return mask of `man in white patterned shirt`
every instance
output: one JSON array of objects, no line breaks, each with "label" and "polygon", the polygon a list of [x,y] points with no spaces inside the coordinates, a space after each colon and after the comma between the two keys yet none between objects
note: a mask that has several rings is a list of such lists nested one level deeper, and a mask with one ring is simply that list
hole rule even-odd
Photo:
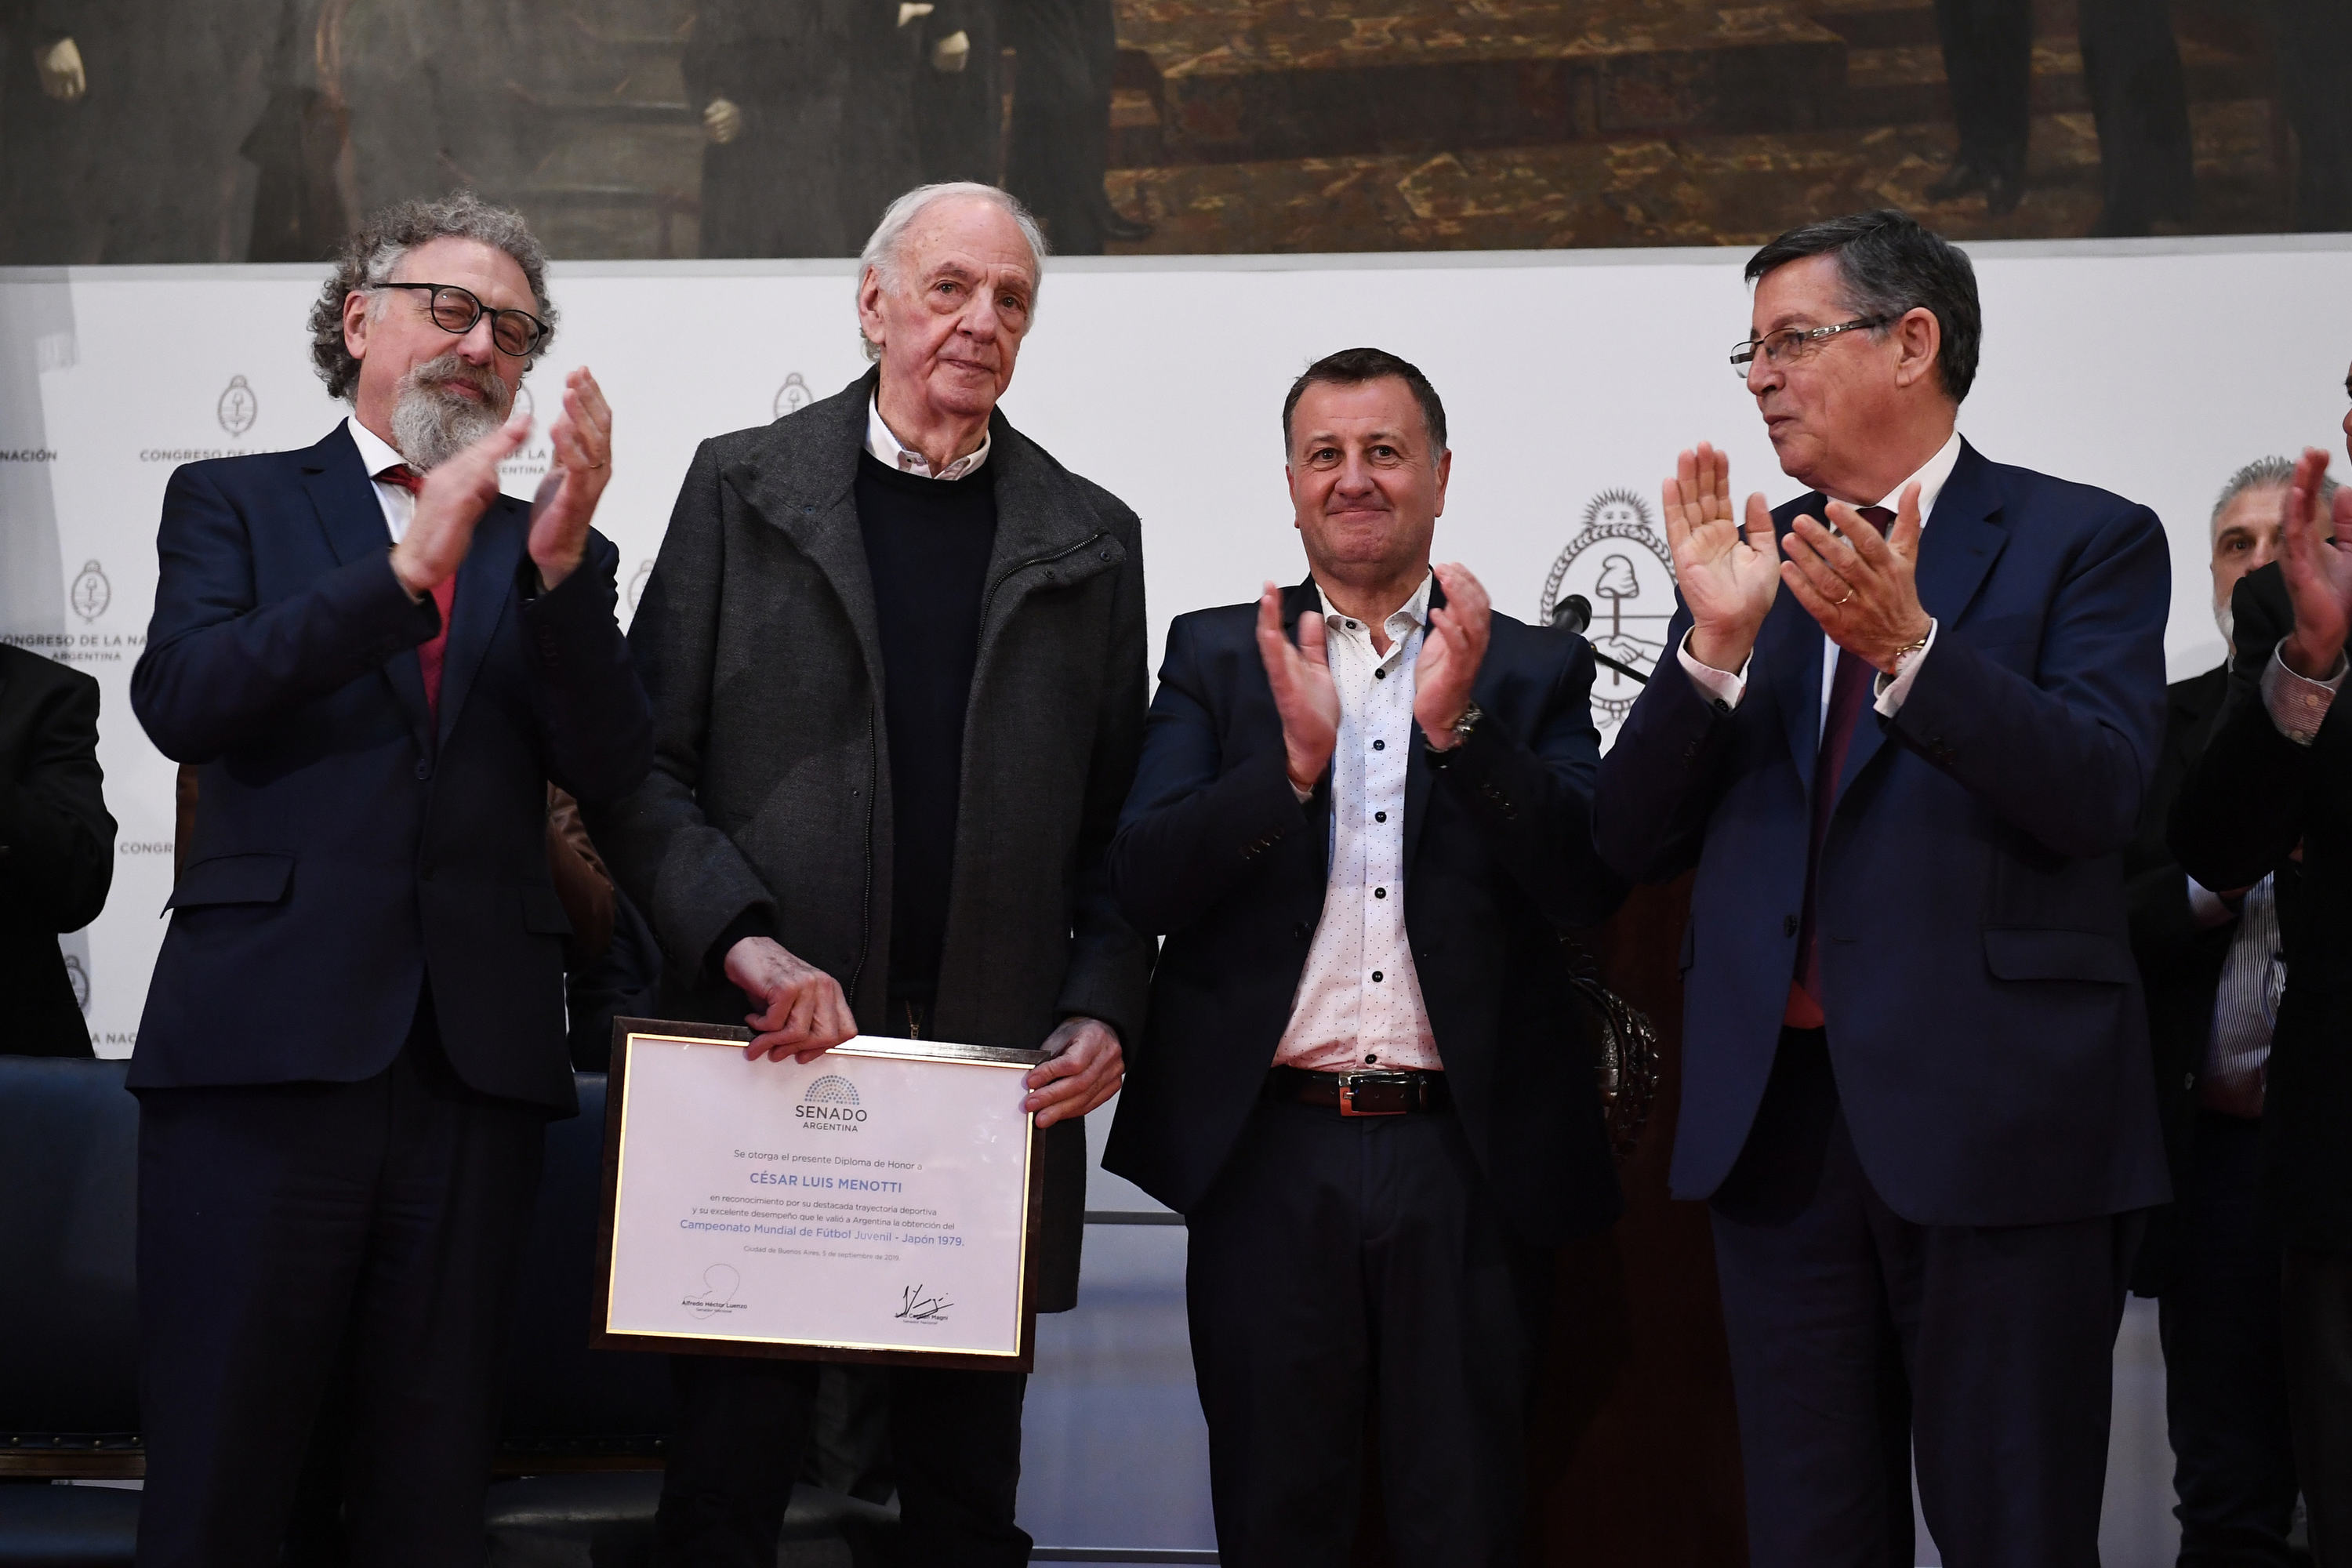
[{"label": "man in white patterned shirt", "polygon": [[1400,1563],[1512,1563],[1521,1558],[1522,1434],[1557,1243],[1609,1224],[1621,1205],[1557,927],[1604,918],[1622,892],[1591,849],[1590,800],[1599,746],[1587,705],[1594,662],[1584,640],[1497,615],[1470,572],[1429,559],[1451,467],[1442,403],[1418,369],[1389,353],[1362,348],[1326,357],[1297,379],[1284,410],[1290,496],[1312,574],[1304,584],[1174,621],[1137,778],[1108,859],[1129,922],[1167,938],[1105,1163],[1187,1216],[1189,1316],[1211,1460],[1221,1562],[1286,1568],[1347,1563],[1359,1514],[1365,1428],[1377,1425],[1389,1535]]}]

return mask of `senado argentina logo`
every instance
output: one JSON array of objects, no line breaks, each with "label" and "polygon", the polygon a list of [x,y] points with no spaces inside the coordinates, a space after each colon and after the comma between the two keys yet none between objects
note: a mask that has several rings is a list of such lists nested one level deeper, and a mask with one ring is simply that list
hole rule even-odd
[{"label": "senado argentina logo", "polygon": [[809,1083],[793,1112],[805,1130],[855,1131],[867,1120],[868,1112],[860,1106],[857,1089],[848,1079],[838,1074],[826,1074]]}]

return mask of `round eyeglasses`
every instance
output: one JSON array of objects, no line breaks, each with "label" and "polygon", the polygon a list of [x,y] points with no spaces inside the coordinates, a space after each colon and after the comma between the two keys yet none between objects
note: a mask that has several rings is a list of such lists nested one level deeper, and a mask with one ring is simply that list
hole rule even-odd
[{"label": "round eyeglasses", "polygon": [[1811,329],[1786,328],[1739,342],[1728,359],[1733,371],[1744,382],[1749,376],[1752,361],[1760,352],[1769,365],[1783,366],[1802,359],[1827,340],[1854,330],[1875,328],[1886,324],[1891,318],[1879,316],[1856,319],[1839,324]]},{"label": "round eyeglasses", "polygon": [[434,323],[453,335],[465,335],[487,313],[491,319],[491,339],[499,351],[511,357],[522,357],[531,353],[551,333],[548,325],[533,315],[517,309],[490,309],[468,290],[459,286],[418,282],[387,282],[369,287],[424,291],[429,295],[428,310]]}]

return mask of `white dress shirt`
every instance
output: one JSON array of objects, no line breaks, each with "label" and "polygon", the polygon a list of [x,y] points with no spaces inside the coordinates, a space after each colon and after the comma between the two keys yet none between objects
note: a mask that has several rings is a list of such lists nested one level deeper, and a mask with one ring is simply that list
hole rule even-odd
[{"label": "white dress shirt", "polygon": [[2280,733],[2299,745],[2311,745],[2347,677],[2347,658],[2340,652],[2333,675],[2318,679],[2303,677],[2285,666],[2276,647],[2261,679],[2261,689],[2268,711]]},{"label": "white dress shirt", "polygon": [[[2246,893],[2219,982],[2200,1087],[2201,1100],[2209,1109],[2246,1119],[2260,1117],[2265,1098],[2267,1060],[2285,977],[2273,876],[2266,876]],[[2192,893],[2205,891],[2191,882]]]},{"label": "white dress shirt", "polygon": [[950,461],[944,468],[934,474],[927,457],[904,446],[878,413],[878,394],[870,401],[866,449],[877,460],[898,470],[922,478],[953,480],[967,477],[984,464],[990,453],[992,436],[984,431],[982,441],[973,451]]},{"label": "white dress shirt", "polygon": [[1415,665],[1427,618],[1432,580],[1426,576],[1411,599],[1384,623],[1391,644],[1385,655],[1375,650],[1369,626],[1325,609],[1328,660],[1342,710],[1332,763],[1329,873],[1323,911],[1309,950],[1287,1026],[1277,1046],[1276,1063],[1312,1070],[1442,1068],[1411,952],[1404,916],[1403,835],[1408,764],[1414,743]]},{"label": "white dress shirt", "polygon": [[[1916,480],[1920,486],[1917,502],[1923,533],[1961,450],[1961,438],[1956,430],[1924,466],[1874,504],[1895,510],[1905,489]],[[1880,672],[1874,684],[1875,711],[1891,719],[1907,697],[1920,667],[1932,651],[1937,628],[1932,617],[1926,647],[1902,657],[1893,678]],[[1734,673],[1716,670],[1700,663],[1689,652],[1687,632],[1678,653],[1682,668],[1702,693],[1721,702],[1727,708],[1736,708],[1744,695],[1749,665]],[[1825,726],[1840,647],[1824,633],[1821,696],[1817,725]]]},{"label": "white dress shirt", "polygon": [[399,544],[414,515],[416,497],[403,486],[373,479],[386,469],[406,463],[400,452],[373,433],[353,416],[347,416],[346,426],[358,447],[363,466],[370,476],[394,545]]}]

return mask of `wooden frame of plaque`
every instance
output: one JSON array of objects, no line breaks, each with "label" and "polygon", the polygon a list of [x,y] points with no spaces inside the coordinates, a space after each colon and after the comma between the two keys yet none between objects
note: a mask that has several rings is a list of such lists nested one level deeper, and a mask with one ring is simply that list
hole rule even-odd
[{"label": "wooden frame of plaque", "polygon": [[[626,1073],[631,1037],[741,1047],[753,1037],[746,1027],[625,1017],[615,1019],[608,1074],[595,1280],[589,1343],[600,1349],[1027,1372],[1034,1370],[1038,1260],[1036,1236],[1043,1215],[1043,1135],[1032,1120],[1025,1158],[1025,1200],[1022,1215],[1018,1354],[930,1349],[919,1344],[863,1345],[761,1337],[614,1331],[609,1328],[627,1101]],[[1030,1067],[1047,1059],[1045,1052],[863,1036],[854,1054]]]}]

